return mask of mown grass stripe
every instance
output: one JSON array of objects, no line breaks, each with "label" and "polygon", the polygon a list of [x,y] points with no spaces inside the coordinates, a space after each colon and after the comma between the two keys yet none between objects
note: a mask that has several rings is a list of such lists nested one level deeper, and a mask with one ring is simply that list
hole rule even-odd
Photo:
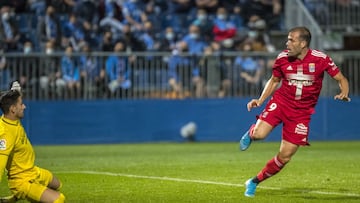
[{"label": "mown grass stripe", "polygon": [[[240,184],[221,182],[202,180],[187,179],[177,178],[167,177],[157,176],[153,176],[137,175],[133,174],[115,173],[111,172],[91,171],[59,171],[55,173],[64,174],[69,173],[78,174],[84,174],[101,175],[112,176],[125,177],[132,178],[145,179],[162,180],[180,182],[197,183],[202,184],[223,185],[221,186],[243,187],[244,187],[244,184]],[[307,193],[325,195],[332,195],[345,196],[356,197],[360,197],[360,194],[350,193],[329,192],[323,191],[315,191],[311,190],[307,191],[303,190],[295,190],[298,192],[303,193]],[[283,190],[283,188],[273,187],[262,186],[258,186],[258,188],[266,189],[271,190]]]}]

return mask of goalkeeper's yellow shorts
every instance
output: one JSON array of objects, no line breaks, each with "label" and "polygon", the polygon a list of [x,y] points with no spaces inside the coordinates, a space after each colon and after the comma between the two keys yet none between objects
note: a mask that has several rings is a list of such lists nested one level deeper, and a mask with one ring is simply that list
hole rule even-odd
[{"label": "goalkeeper's yellow shorts", "polygon": [[17,199],[29,199],[37,201],[40,201],[41,196],[46,189],[50,182],[52,181],[53,177],[52,173],[48,170],[37,167],[35,167],[31,170],[26,172],[15,178],[9,178],[8,183],[10,191],[14,194]]}]

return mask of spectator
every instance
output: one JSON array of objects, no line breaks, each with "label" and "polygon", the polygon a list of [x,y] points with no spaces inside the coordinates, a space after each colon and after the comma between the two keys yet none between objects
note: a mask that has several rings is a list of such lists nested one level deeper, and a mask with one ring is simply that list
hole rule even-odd
[{"label": "spectator", "polygon": [[161,38],[160,39],[160,44],[159,51],[169,52],[175,49],[176,45],[177,39],[176,33],[174,31],[172,27],[166,27],[165,32]]},{"label": "spectator", "polygon": [[153,30],[153,26],[151,22],[152,21],[146,21],[144,24],[144,30],[142,34],[140,36],[140,40],[145,44],[146,50],[147,51],[156,51],[158,50],[160,45],[155,36],[155,31]]},{"label": "spectator", "polygon": [[104,4],[105,10],[105,14],[101,19],[99,23],[100,28],[109,28],[108,30],[112,32],[115,36],[115,38],[118,38],[120,34],[116,34],[119,33],[121,33],[123,29],[123,24],[121,21],[120,14],[121,14],[118,8],[116,3],[112,0],[105,0],[105,6]]},{"label": "spectator", "polygon": [[167,14],[165,17],[165,26],[172,26],[176,33],[182,33],[183,29],[183,28],[188,26],[187,21],[188,23],[188,15],[192,16],[190,15],[195,12],[194,11],[195,5],[193,1],[191,0],[169,0],[168,2],[167,0],[168,6]]},{"label": "spectator", "polygon": [[97,57],[92,55],[90,46],[87,44],[82,47],[82,52],[80,56],[79,62],[80,70],[80,81],[82,89],[83,94],[85,99],[87,98],[102,97],[102,96],[106,91],[106,86],[105,75],[104,71],[101,67]]},{"label": "spectator", "polygon": [[71,14],[69,17],[69,20],[66,24],[65,22],[64,31],[64,36],[63,34],[65,45],[69,46],[70,45],[73,47],[74,51],[79,51],[82,45],[83,46],[85,43],[85,35],[82,24],[79,22],[75,14]]},{"label": "spectator", "polygon": [[256,15],[265,20],[267,25],[268,25],[269,30],[279,30],[283,29],[282,14],[283,4],[282,0],[266,0],[262,1],[254,0],[248,0],[243,4],[243,8],[247,8],[242,10],[245,18],[246,23],[250,20],[251,16]]},{"label": "spectator", "polygon": [[157,6],[155,1],[151,0],[146,3],[145,8],[146,21],[150,21],[152,23],[154,32],[156,33],[160,32],[162,28],[162,24],[160,23],[159,22],[159,18],[163,17],[161,15],[162,11],[160,10],[161,8]]},{"label": "spectator", "polygon": [[45,15],[46,5],[46,4],[45,0],[28,0],[28,4],[30,8],[29,8],[31,12],[35,14],[37,16],[41,16]]},{"label": "spectator", "polygon": [[221,71],[219,67],[221,66],[220,54],[214,50],[212,46],[207,46],[204,51],[204,54],[201,58],[199,63],[201,70],[202,70],[206,86],[206,96],[210,98],[214,98],[218,96],[218,92],[220,91],[221,82],[220,79],[220,71]]},{"label": "spectator", "polygon": [[211,14],[215,14],[220,3],[219,0],[195,0],[196,7],[199,9],[204,9],[207,13]]},{"label": "spectator", "polygon": [[246,30],[247,29],[245,24],[245,20],[243,16],[242,11],[243,8],[239,5],[236,5],[232,8],[233,12],[229,13],[229,20],[234,23],[237,31],[237,34],[239,34]]},{"label": "spectator", "polygon": [[129,92],[128,91],[131,87],[130,73],[129,60],[127,56],[120,55],[118,54],[123,54],[126,48],[125,49],[125,44],[122,42],[117,42],[114,47],[114,54],[110,55],[106,61],[106,73],[108,81],[108,87],[110,91],[111,95],[109,96],[118,96],[121,98],[125,98],[127,97]]},{"label": "spectator", "polygon": [[213,33],[214,35],[214,40],[218,42],[221,42],[225,40],[232,40],[235,36],[237,31],[234,23],[229,20],[228,17],[227,10],[223,7],[219,7],[217,10],[217,15],[215,20],[214,21]]},{"label": "spectator", "polygon": [[103,35],[100,47],[100,51],[107,52],[112,52],[113,50],[113,43],[114,45],[113,35],[111,31],[105,31]]},{"label": "spectator", "polygon": [[146,46],[145,45],[131,30],[131,26],[129,25],[124,25],[122,35],[119,40],[125,42],[123,43],[127,46],[127,50],[125,50],[131,52],[134,51],[144,51],[146,50]]},{"label": "spectator", "polygon": [[52,43],[57,47],[59,47],[61,43],[61,27],[59,19],[57,17],[55,9],[53,6],[48,6],[46,10],[46,14],[44,18],[40,18],[40,22],[38,24],[38,33],[39,39],[42,45],[43,48],[47,42],[51,42]]},{"label": "spectator", "polygon": [[11,7],[7,6],[4,6],[0,8],[1,19],[0,28],[0,42],[6,43],[5,44],[5,52],[14,51],[19,51],[19,46],[20,34],[18,31],[18,26],[15,21],[13,17],[13,14],[11,10]]},{"label": "spectator", "polygon": [[194,86],[194,94],[196,98],[200,98],[204,97],[205,93],[204,80],[200,76],[200,72],[198,62],[199,61],[195,58],[182,55],[182,54],[187,52],[187,43],[184,41],[182,41],[177,44],[177,48],[173,51],[172,55],[169,59],[168,64],[169,68],[168,72],[169,76],[169,80],[168,81],[170,86],[174,92],[177,98],[183,98],[192,95],[193,91]]},{"label": "spectator", "polygon": [[247,56],[246,53],[253,51],[251,46],[252,45],[248,43],[243,45],[241,52],[243,56],[237,56],[234,61],[234,65],[232,75],[233,75],[232,79],[233,79],[234,88],[239,95],[244,96],[251,96],[258,95],[261,88],[261,77],[264,71],[264,60],[259,59],[251,56]]},{"label": "spectator", "polygon": [[46,0],[46,7],[48,7],[50,5],[56,8],[56,12],[60,14],[68,14],[73,12],[77,0]]},{"label": "spectator", "polygon": [[262,51],[273,52],[275,51],[275,47],[271,44],[270,40],[270,36],[268,34],[266,30],[266,22],[258,16],[254,15],[250,19],[248,26],[250,29],[248,33],[248,37],[245,40],[246,43],[251,43],[252,50],[255,51]]},{"label": "spectator", "polygon": [[2,54],[4,54],[4,47],[0,47],[0,56],[1,54],[0,61],[0,89],[1,91],[6,90],[8,89],[8,85],[9,85],[11,80],[10,71],[8,68],[7,61],[6,57]]},{"label": "spectator", "polygon": [[[14,72],[11,74],[13,75],[13,79],[17,80],[22,87],[24,91],[24,97],[28,97],[33,96],[35,97],[38,96],[37,92],[36,92],[38,88],[37,83],[37,81],[39,77],[38,58],[33,56],[33,45],[31,41],[26,41],[23,47],[23,51],[24,55],[22,60],[15,64],[17,65]],[[33,93],[32,90],[36,90]]]},{"label": "spectator", "polygon": [[124,17],[123,23],[126,24],[128,24],[137,31],[141,31],[143,29],[144,23],[147,19],[147,17],[145,13],[145,9],[143,4],[141,3],[143,2],[139,2],[136,0],[128,0],[123,3],[122,13]]},{"label": "spectator", "polygon": [[66,97],[73,98],[71,99],[78,98],[80,95],[80,77],[79,68],[76,63],[75,58],[72,56],[73,52],[73,48],[69,45],[65,50],[65,54],[61,59],[61,72],[62,78],[65,82],[66,86],[66,92],[64,93],[68,93],[64,96]]},{"label": "spectator", "polygon": [[207,13],[205,9],[198,9],[197,12],[197,16],[195,20],[193,22],[192,20],[192,25],[195,25],[199,27],[200,31],[200,35],[203,40],[208,43],[213,40],[213,35],[212,30],[214,25],[212,20],[209,19]]},{"label": "spectator", "polygon": [[188,30],[189,30],[188,34],[181,40],[186,43],[188,50],[188,52],[191,54],[197,55],[201,55],[207,45],[207,43],[201,39],[200,30],[198,26],[194,25],[190,25]]},{"label": "spectator", "polygon": [[61,77],[61,67],[59,66],[59,62],[58,57],[54,56],[53,55],[55,51],[55,47],[53,43],[51,42],[47,42],[45,46],[45,57],[40,58],[40,67],[44,67],[45,68],[39,70],[40,77],[39,79],[40,93],[40,97],[48,99],[49,98],[55,98],[60,95],[61,96],[62,91],[65,87],[65,82]]}]

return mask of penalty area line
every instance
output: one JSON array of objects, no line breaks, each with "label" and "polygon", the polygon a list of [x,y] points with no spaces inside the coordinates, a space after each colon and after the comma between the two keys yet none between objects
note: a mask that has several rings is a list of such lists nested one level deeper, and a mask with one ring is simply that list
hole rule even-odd
[{"label": "penalty area line", "polygon": [[[161,176],[153,176],[137,175],[133,174],[117,173],[110,172],[92,171],[58,171],[54,173],[63,174],[80,174],[99,175],[112,176],[123,177],[141,179],[163,180],[167,181],[182,182],[193,183],[204,184],[219,185],[223,186],[240,187],[244,187],[244,184],[240,184],[221,182],[202,180],[188,179],[176,178]],[[324,195],[350,196],[353,197],[360,197],[360,194],[350,193],[331,192],[308,190],[295,190],[295,191],[303,193],[317,194]],[[271,190],[281,190],[284,188],[274,187],[262,186],[258,186],[258,188],[266,189]]]}]

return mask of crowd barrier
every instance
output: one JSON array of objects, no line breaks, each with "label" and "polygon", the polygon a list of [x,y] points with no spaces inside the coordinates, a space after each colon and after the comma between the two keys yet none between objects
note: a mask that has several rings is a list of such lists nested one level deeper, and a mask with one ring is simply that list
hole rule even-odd
[{"label": "crowd barrier", "polygon": [[[106,99],[147,99],[154,98],[158,99],[209,98],[225,98],[256,96],[260,94],[263,86],[271,74],[271,67],[276,54],[271,53],[225,52],[220,54],[196,56],[194,55],[167,53],[145,53],[119,54],[115,55],[110,53],[76,53],[69,57],[62,53],[47,55],[39,53],[29,54],[3,54],[0,66],[0,90],[6,90],[11,80],[19,80],[24,89],[24,97],[28,100],[83,100]],[[360,53],[355,51],[328,52],[350,81],[350,95],[359,95],[359,77]],[[339,90],[337,84],[325,77],[322,96],[332,96]],[[114,62],[115,59],[120,61]]]}]

